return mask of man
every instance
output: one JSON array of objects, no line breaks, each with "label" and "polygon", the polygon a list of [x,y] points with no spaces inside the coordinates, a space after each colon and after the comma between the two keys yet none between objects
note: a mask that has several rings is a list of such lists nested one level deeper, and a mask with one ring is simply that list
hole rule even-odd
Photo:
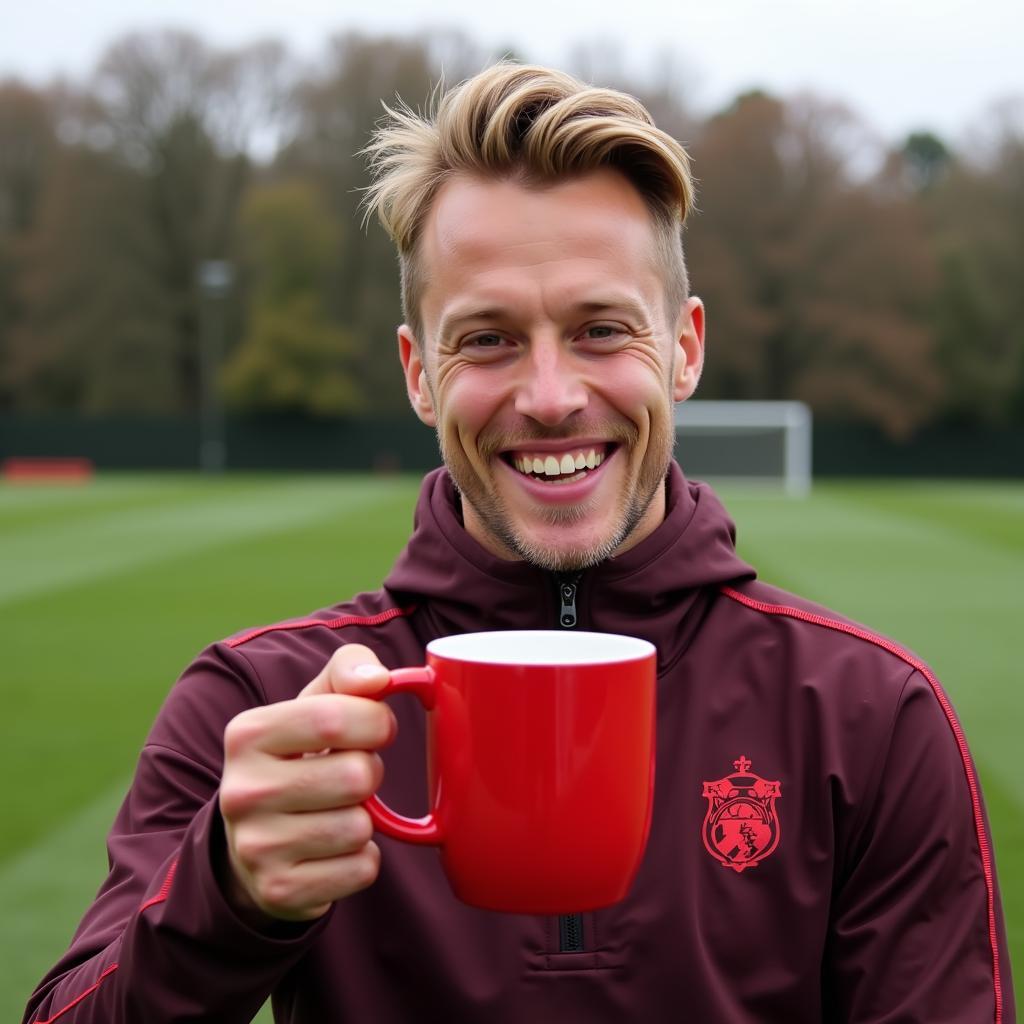
[{"label": "man", "polygon": [[[679,230],[692,198],[687,157],[635,100],[544,69],[500,64],[445,96],[432,122],[398,110],[370,146],[377,177],[369,199],[399,246],[407,321],[397,337],[409,396],[418,418],[437,430],[446,468],[426,477],[410,542],[381,589],[301,620],[253,630],[207,649],[177,683],[155,725],[110,838],[111,874],[64,957],[34,994],[25,1020],[76,1022],[247,1021],[270,995],[279,1021],[444,1021],[951,1022],[1013,1021],[1014,1013],[992,853],[973,766],[951,707],[927,667],[897,646],[806,602],[759,583],[734,551],[732,526],[708,487],[687,483],[672,461],[673,405],[694,393],[703,360],[704,308],[688,291]],[[658,647],[658,756],[653,824],[645,860],[627,899],[602,911],[553,919],[482,912],[453,898],[434,852],[373,838],[363,801],[376,791],[403,812],[422,811],[423,718],[414,708],[371,701],[390,667],[421,663],[426,642],[449,633],[506,628],[582,628],[644,636]]]}]

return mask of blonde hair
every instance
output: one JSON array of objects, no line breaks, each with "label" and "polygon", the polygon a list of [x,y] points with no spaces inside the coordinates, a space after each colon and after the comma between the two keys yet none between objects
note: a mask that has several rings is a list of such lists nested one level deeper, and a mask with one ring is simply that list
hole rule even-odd
[{"label": "blonde hair", "polygon": [[417,338],[421,337],[419,307],[424,281],[417,249],[423,225],[438,189],[452,175],[462,173],[491,178],[513,177],[535,187],[604,167],[616,168],[638,189],[654,219],[670,310],[685,301],[689,290],[680,232],[694,197],[689,157],[681,144],[656,127],[650,114],[636,98],[615,90],[591,87],[567,74],[547,68],[502,61],[434,99],[435,112],[419,115],[401,102],[387,111],[364,152],[369,158],[372,180],[364,199],[367,218],[375,213],[397,247],[401,270],[403,311]]}]

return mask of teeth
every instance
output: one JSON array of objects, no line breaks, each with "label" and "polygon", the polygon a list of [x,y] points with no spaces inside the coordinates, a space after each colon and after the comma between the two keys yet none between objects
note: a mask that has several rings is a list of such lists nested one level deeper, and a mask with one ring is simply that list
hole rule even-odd
[{"label": "teeth", "polygon": [[574,453],[566,453],[561,456],[549,455],[527,455],[517,456],[513,461],[514,466],[522,473],[550,477],[571,476],[583,470],[597,468],[604,460],[604,455],[590,448],[585,452],[581,450]]}]

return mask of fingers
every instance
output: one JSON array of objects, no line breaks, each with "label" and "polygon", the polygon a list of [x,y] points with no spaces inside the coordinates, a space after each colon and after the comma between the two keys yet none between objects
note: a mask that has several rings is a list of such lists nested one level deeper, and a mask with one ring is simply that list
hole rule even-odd
[{"label": "fingers", "polygon": [[236,900],[271,916],[288,920],[311,920],[326,912],[330,904],[370,885],[376,879],[380,865],[380,849],[372,842],[373,824],[365,807],[359,805],[340,809],[302,813],[261,811],[234,823],[225,815],[228,856]]},{"label": "fingers", "polygon": [[251,829],[239,836],[236,846],[237,859],[249,871],[270,871],[277,865],[298,864],[306,861],[327,859],[361,853],[373,836],[373,823],[364,806],[355,806],[340,810],[311,812],[299,815],[263,814],[259,829]]},{"label": "fingers", "polygon": [[324,692],[307,696],[300,700],[282,702],[250,709],[232,720],[225,731],[225,750],[227,757],[236,757],[250,750],[279,757],[316,752],[326,749],[376,749],[387,745],[394,737],[397,727],[393,713],[386,704],[359,697]]},{"label": "fingers", "polygon": [[240,909],[253,908],[284,919],[307,920],[324,914],[331,903],[369,885],[377,876],[381,853],[372,841],[373,825],[363,803],[377,791],[383,777],[383,765],[375,750],[391,742],[398,726],[389,706],[371,698],[386,687],[390,675],[368,647],[347,645],[339,649],[297,699],[245,710],[228,724],[225,733],[225,758],[219,797],[225,829],[229,869],[224,886]]},{"label": "fingers", "polygon": [[359,852],[349,855],[308,860],[263,872],[253,887],[253,898],[261,909],[275,917],[287,920],[311,920],[324,914],[334,902],[366,888],[376,880],[380,867],[380,851],[375,843],[369,842]]},{"label": "fingers", "polygon": [[372,650],[360,644],[347,644],[337,649],[322,670],[301,692],[299,696],[303,697],[314,694],[339,693],[361,696],[373,696],[386,686],[389,677],[387,671]]},{"label": "fingers", "polygon": [[381,781],[384,766],[377,754],[356,750],[286,759],[259,753],[226,763],[220,791],[220,809],[224,823],[230,874],[228,888],[239,907],[251,906],[276,918],[307,921],[325,913],[330,904],[372,883],[379,868],[379,850],[372,842],[373,824],[362,802],[375,792]]},{"label": "fingers", "polygon": [[297,813],[348,808],[366,801],[377,791],[383,777],[383,764],[378,755],[364,751],[340,751],[305,758],[286,760],[271,758],[252,759],[240,772],[233,763],[226,766],[220,790],[220,806],[225,817],[232,820],[258,813]]}]

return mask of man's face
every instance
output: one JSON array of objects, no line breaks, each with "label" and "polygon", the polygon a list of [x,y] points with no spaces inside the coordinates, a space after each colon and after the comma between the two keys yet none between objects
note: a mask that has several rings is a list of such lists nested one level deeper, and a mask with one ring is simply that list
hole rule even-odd
[{"label": "man's face", "polygon": [[638,191],[618,172],[605,169],[540,190],[513,182],[456,177],[439,189],[420,240],[425,285],[421,309],[423,338],[415,338],[407,326],[399,329],[400,351],[412,405],[422,420],[437,429],[445,463],[462,495],[467,531],[492,552],[557,571],[585,568],[642,540],[665,518],[664,480],[674,443],[673,403],[691,395],[699,376],[703,350],[703,308],[696,298],[669,312],[658,266],[654,223]]}]

